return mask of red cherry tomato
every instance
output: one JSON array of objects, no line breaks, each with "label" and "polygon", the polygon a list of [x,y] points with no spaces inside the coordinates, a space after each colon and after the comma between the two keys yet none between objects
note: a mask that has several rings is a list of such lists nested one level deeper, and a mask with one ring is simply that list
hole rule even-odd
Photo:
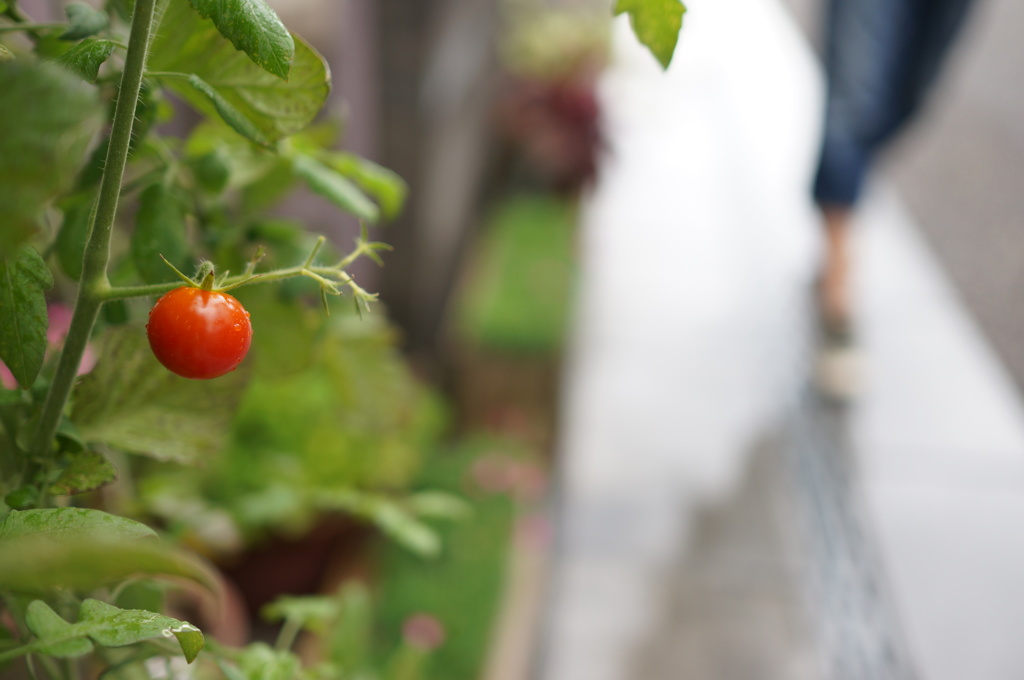
[{"label": "red cherry tomato", "polygon": [[249,351],[252,333],[248,312],[232,295],[185,286],[173,290],[161,297],[150,311],[147,333],[151,348],[158,360],[173,373],[190,379],[213,379],[234,370]]}]

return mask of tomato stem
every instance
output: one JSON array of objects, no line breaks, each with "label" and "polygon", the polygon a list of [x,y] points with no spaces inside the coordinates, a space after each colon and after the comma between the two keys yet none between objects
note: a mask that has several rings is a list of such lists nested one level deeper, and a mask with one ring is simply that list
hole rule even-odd
[{"label": "tomato stem", "polygon": [[[214,265],[206,260],[201,264],[194,279],[186,276],[165,259],[168,265],[185,284],[219,292],[226,292],[245,285],[274,282],[301,276],[316,280],[326,294],[341,295],[338,285],[348,287],[356,298],[366,303],[377,299],[377,295],[369,293],[355,283],[345,269],[363,254],[380,263],[376,250],[389,250],[390,246],[383,243],[373,243],[365,241],[365,230],[363,237],[357,240],[357,247],[337,263],[329,266],[311,264],[327,239],[320,236],[310,254],[301,265],[258,273],[254,273],[255,267],[264,254],[261,246],[241,275],[225,276],[219,280],[215,279],[207,285],[208,278],[214,270]],[[182,285],[176,281],[156,284],[97,288],[96,294],[103,301],[109,301],[162,295]]]},{"label": "tomato stem", "polygon": [[[51,449],[54,437],[75,380],[80,363],[103,302],[109,298],[110,286],[107,272],[110,256],[111,238],[132,132],[136,108],[139,97],[154,17],[156,0],[136,0],[132,16],[129,42],[112,124],[108,148],[93,223],[84,253],[82,274],[71,324],[30,445],[30,452],[37,463],[47,466],[52,463]],[[45,488],[46,481],[39,478],[40,489]]]},{"label": "tomato stem", "polygon": [[216,274],[214,266],[212,262],[204,260],[200,265],[194,280],[198,282],[198,287],[209,292],[214,289],[216,278]]},{"label": "tomato stem", "polygon": [[317,255],[327,239],[322,235],[320,235],[317,240],[312,250],[304,263],[304,267],[311,267]]},{"label": "tomato stem", "polygon": [[[185,283],[192,286],[196,285],[194,280],[183,273],[173,264],[161,254],[160,259]],[[104,299],[116,299],[108,296]]]}]

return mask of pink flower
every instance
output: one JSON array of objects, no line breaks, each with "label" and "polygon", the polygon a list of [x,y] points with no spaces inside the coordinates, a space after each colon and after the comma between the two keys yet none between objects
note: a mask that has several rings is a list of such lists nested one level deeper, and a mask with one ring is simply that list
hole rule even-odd
[{"label": "pink flower", "polygon": [[514,526],[514,540],[519,547],[543,549],[550,545],[553,538],[554,529],[550,521],[546,516],[539,514],[533,514],[519,517]]},{"label": "pink flower", "polygon": [[6,365],[2,362],[0,362],[0,384],[6,389],[12,390],[17,388],[18,386],[17,382],[13,375]]},{"label": "pink flower", "polygon": [[470,475],[479,489],[489,494],[496,494],[505,492],[511,489],[513,480],[511,474],[513,462],[508,456],[495,453],[488,453],[474,461],[470,470]]},{"label": "pink flower", "polygon": [[405,642],[411,646],[421,650],[427,651],[435,649],[444,643],[446,634],[443,624],[434,616],[422,612],[409,617],[404,621],[402,631]]},{"label": "pink flower", "polygon": [[[47,309],[49,324],[47,331],[48,351],[48,356],[61,347],[70,327],[73,311],[71,307],[62,304],[54,303],[49,305]],[[98,358],[91,344],[87,344],[76,375],[83,375],[89,373],[95,366]]]},{"label": "pink flower", "polygon": [[525,503],[537,502],[543,499],[547,488],[547,477],[541,467],[532,463],[522,462],[517,464],[510,470],[511,484],[516,499]]}]

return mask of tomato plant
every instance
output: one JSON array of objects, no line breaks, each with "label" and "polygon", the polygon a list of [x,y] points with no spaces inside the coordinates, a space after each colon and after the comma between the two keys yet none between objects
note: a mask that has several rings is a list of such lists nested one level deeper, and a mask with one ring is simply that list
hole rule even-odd
[{"label": "tomato plant", "polygon": [[[108,512],[117,496],[134,493],[117,480],[139,456],[184,465],[215,455],[224,445],[234,411],[249,380],[237,367],[250,346],[251,328],[246,311],[226,290],[251,283],[308,282],[296,292],[327,298],[346,295],[364,309],[377,297],[358,285],[348,270],[361,257],[376,260],[387,245],[370,241],[366,226],[347,253],[266,212],[297,183],[369,225],[394,215],[401,208],[406,186],[393,172],[352,154],[335,150],[330,125],[313,126],[330,92],[329,69],[315,49],[288,30],[265,1],[110,0],[101,7],[70,2],[65,23],[35,22],[15,0],[0,0],[0,201],[0,355],[6,380],[0,394],[0,499],[0,604],[0,664],[23,658],[33,677],[41,667],[50,678],[78,678],[85,656],[115,677],[135,674],[139,663],[182,656],[191,663],[207,642],[197,626],[152,611],[164,609],[163,596],[127,597],[131,581],[174,576],[217,596],[219,577],[204,561],[135,520]],[[287,638],[278,650],[213,648],[207,674],[256,675],[269,663],[283,680],[301,673]],[[142,341],[147,298],[158,297],[147,330],[153,353],[175,373],[197,379],[232,374],[202,389],[163,370]],[[175,115],[171,96],[193,108],[204,120],[180,135],[162,131]],[[54,339],[48,311],[59,301],[74,305],[67,332]],[[182,287],[161,257],[182,271],[196,270],[196,286]],[[212,260],[226,273],[214,280]],[[90,346],[98,361],[82,362]]]},{"label": "tomato plant", "polygon": [[146,329],[149,343],[156,357],[167,369],[180,376],[193,379],[213,379],[234,370],[248,353],[252,336],[249,314],[237,299],[227,293],[190,286],[182,286],[163,295],[151,309]]},{"label": "tomato plant", "polygon": [[[31,677],[78,678],[84,670],[113,679],[154,675],[153,662],[175,677],[177,661],[204,665],[194,676],[231,678],[376,677],[345,643],[328,662],[307,670],[290,648],[298,630],[348,626],[348,611],[364,604],[358,596],[287,602],[273,615],[285,621],[277,646],[255,643],[239,649],[208,643],[202,631],[167,607],[166,589],[152,580],[170,578],[216,599],[222,592],[219,575],[207,562],[142,522],[108,510],[132,505],[135,461],[186,466],[224,452],[235,410],[247,394],[249,375],[237,368],[250,343],[249,319],[224,291],[241,286],[276,283],[295,300],[349,297],[359,311],[377,299],[349,271],[362,258],[379,263],[387,245],[370,240],[368,227],[401,211],[407,187],[392,171],[337,148],[331,124],[316,122],[331,89],[328,65],[313,47],[287,29],[265,0],[114,0],[68,3],[65,22],[37,22],[14,0],[0,0],[0,358],[17,387],[0,389],[0,499],[0,610],[0,665],[20,659]],[[439,510],[436,496],[411,501],[338,483],[316,487],[312,502],[373,521],[428,554],[437,542],[417,518]],[[363,229],[348,251],[269,211],[296,185],[359,219]],[[318,471],[365,467],[378,438],[323,436],[333,420],[319,413],[302,449],[317,453]],[[57,348],[49,341],[48,301],[74,305],[70,323]],[[620,0],[617,9],[629,13],[642,33],[659,24],[648,0]],[[151,349],[178,377],[161,368],[142,339],[148,299],[161,296],[148,320]],[[160,258],[185,271],[196,271],[197,287],[182,287]],[[201,122],[191,127],[177,120],[172,100],[191,108]],[[264,385],[250,412],[257,414],[278,394]],[[343,455],[360,445],[358,462],[321,454],[325,443]],[[353,379],[348,401],[364,400],[372,389]],[[358,372],[337,359],[324,379]],[[267,479],[291,468],[277,461],[258,470]],[[85,376],[83,358],[91,345],[98,360]],[[220,379],[199,385],[180,376]]]}]

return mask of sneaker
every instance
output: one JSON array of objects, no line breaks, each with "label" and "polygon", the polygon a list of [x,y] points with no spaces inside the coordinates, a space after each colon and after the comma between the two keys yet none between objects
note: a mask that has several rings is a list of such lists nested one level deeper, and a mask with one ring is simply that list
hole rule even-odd
[{"label": "sneaker", "polygon": [[858,396],[862,383],[862,358],[849,321],[826,320],[822,317],[816,353],[813,379],[814,385],[820,395],[835,403],[846,404],[852,401]]}]

